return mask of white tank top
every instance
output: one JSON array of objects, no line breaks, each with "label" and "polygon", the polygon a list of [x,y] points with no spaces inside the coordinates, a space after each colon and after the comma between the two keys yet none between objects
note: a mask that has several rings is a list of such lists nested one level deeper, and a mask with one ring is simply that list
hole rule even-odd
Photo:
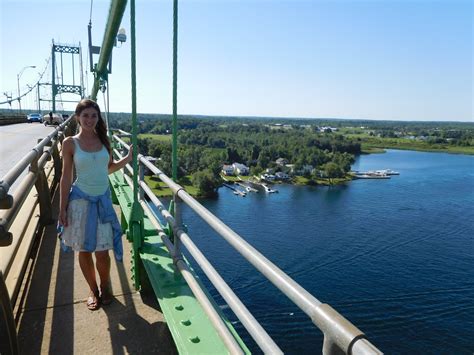
[{"label": "white tank top", "polygon": [[75,149],[73,159],[77,177],[74,184],[87,194],[93,196],[99,196],[106,192],[109,185],[108,180],[108,172],[109,154],[105,146],[102,146],[101,150],[94,152],[89,152],[82,150],[77,139],[73,138]]}]

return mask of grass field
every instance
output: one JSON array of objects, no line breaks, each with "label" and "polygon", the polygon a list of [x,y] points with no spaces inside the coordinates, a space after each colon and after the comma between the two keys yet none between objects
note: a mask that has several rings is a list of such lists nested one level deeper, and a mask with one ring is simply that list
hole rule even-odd
[{"label": "grass field", "polygon": [[330,180],[326,178],[317,178],[315,182],[305,177],[301,176],[295,176],[292,180],[294,184],[299,185],[325,185],[323,186],[336,185],[341,184],[352,180],[352,176],[348,175],[344,178],[334,178]]},{"label": "grass field", "polygon": [[150,139],[157,140],[163,142],[171,142],[172,136],[173,135],[154,134],[140,134],[139,133],[138,138],[143,139]]},{"label": "grass field", "polygon": [[[157,197],[172,197],[172,191],[167,187],[165,183],[161,181],[158,177],[150,176],[145,176],[145,181]],[[183,186],[186,192],[193,196],[197,196],[198,190],[190,183],[189,177],[185,177],[181,181],[177,182],[182,186]]]}]

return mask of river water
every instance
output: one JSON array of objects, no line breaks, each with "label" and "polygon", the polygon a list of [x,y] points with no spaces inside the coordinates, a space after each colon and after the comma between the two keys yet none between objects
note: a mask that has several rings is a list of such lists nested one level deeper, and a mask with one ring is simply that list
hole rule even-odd
[{"label": "river water", "polygon": [[[252,193],[244,198],[234,195],[230,189],[220,188],[218,199],[201,201],[207,208],[322,302],[328,303],[366,333],[369,340],[387,354],[473,354],[474,347],[474,156],[389,150],[384,154],[363,155],[356,160],[353,170],[393,169],[401,173],[388,180],[355,180],[343,186],[319,187],[276,185],[279,194]],[[184,207],[184,220],[193,239],[286,354],[316,354],[321,352],[322,335],[312,324],[308,317],[257,272],[220,237],[202,222],[189,208]],[[258,349],[235,316],[223,307],[236,328],[252,350],[258,353]],[[208,282],[204,280],[220,305],[225,304]]]}]

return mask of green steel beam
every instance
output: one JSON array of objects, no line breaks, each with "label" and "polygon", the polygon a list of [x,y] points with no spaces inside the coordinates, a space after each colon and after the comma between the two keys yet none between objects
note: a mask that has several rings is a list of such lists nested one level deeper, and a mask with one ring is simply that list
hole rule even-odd
[{"label": "green steel beam", "polygon": [[105,30],[98,63],[95,71],[96,71],[94,82],[90,97],[92,100],[96,101],[97,94],[99,89],[99,84],[100,78],[107,75],[107,67],[121,22],[127,4],[127,0],[112,0],[110,5],[109,14]]},{"label": "green steel beam", "polygon": [[[229,352],[206,314],[184,279],[174,264],[172,257],[158,235],[148,235],[148,231],[154,229],[149,220],[145,218],[146,235],[140,256],[158,301],[179,353],[184,354],[228,354]],[[183,258],[205,293],[241,348],[244,354],[250,354],[249,350],[219,307],[212,299],[185,258]]]}]

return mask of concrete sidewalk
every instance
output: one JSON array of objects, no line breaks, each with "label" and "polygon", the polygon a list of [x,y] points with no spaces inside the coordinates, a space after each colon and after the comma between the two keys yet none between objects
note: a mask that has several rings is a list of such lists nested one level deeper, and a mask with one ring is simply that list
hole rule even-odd
[{"label": "concrete sidewalk", "polygon": [[[135,292],[131,281],[129,244],[124,235],[124,263],[117,263],[111,254],[112,265],[111,272],[112,289],[114,297],[113,303],[96,311],[89,311],[85,304],[89,291],[81,271],[75,254],[61,252],[54,224],[45,228],[38,247],[37,256],[23,285],[23,293],[16,304],[18,337],[20,354],[88,354],[92,353],[111,354],[177,354],[176,349],[170,333],[161,313],[157,302],[153,294],[145,295]],[[57,192],[53,204],[53,214],[57,216],[59,195]]]}]

